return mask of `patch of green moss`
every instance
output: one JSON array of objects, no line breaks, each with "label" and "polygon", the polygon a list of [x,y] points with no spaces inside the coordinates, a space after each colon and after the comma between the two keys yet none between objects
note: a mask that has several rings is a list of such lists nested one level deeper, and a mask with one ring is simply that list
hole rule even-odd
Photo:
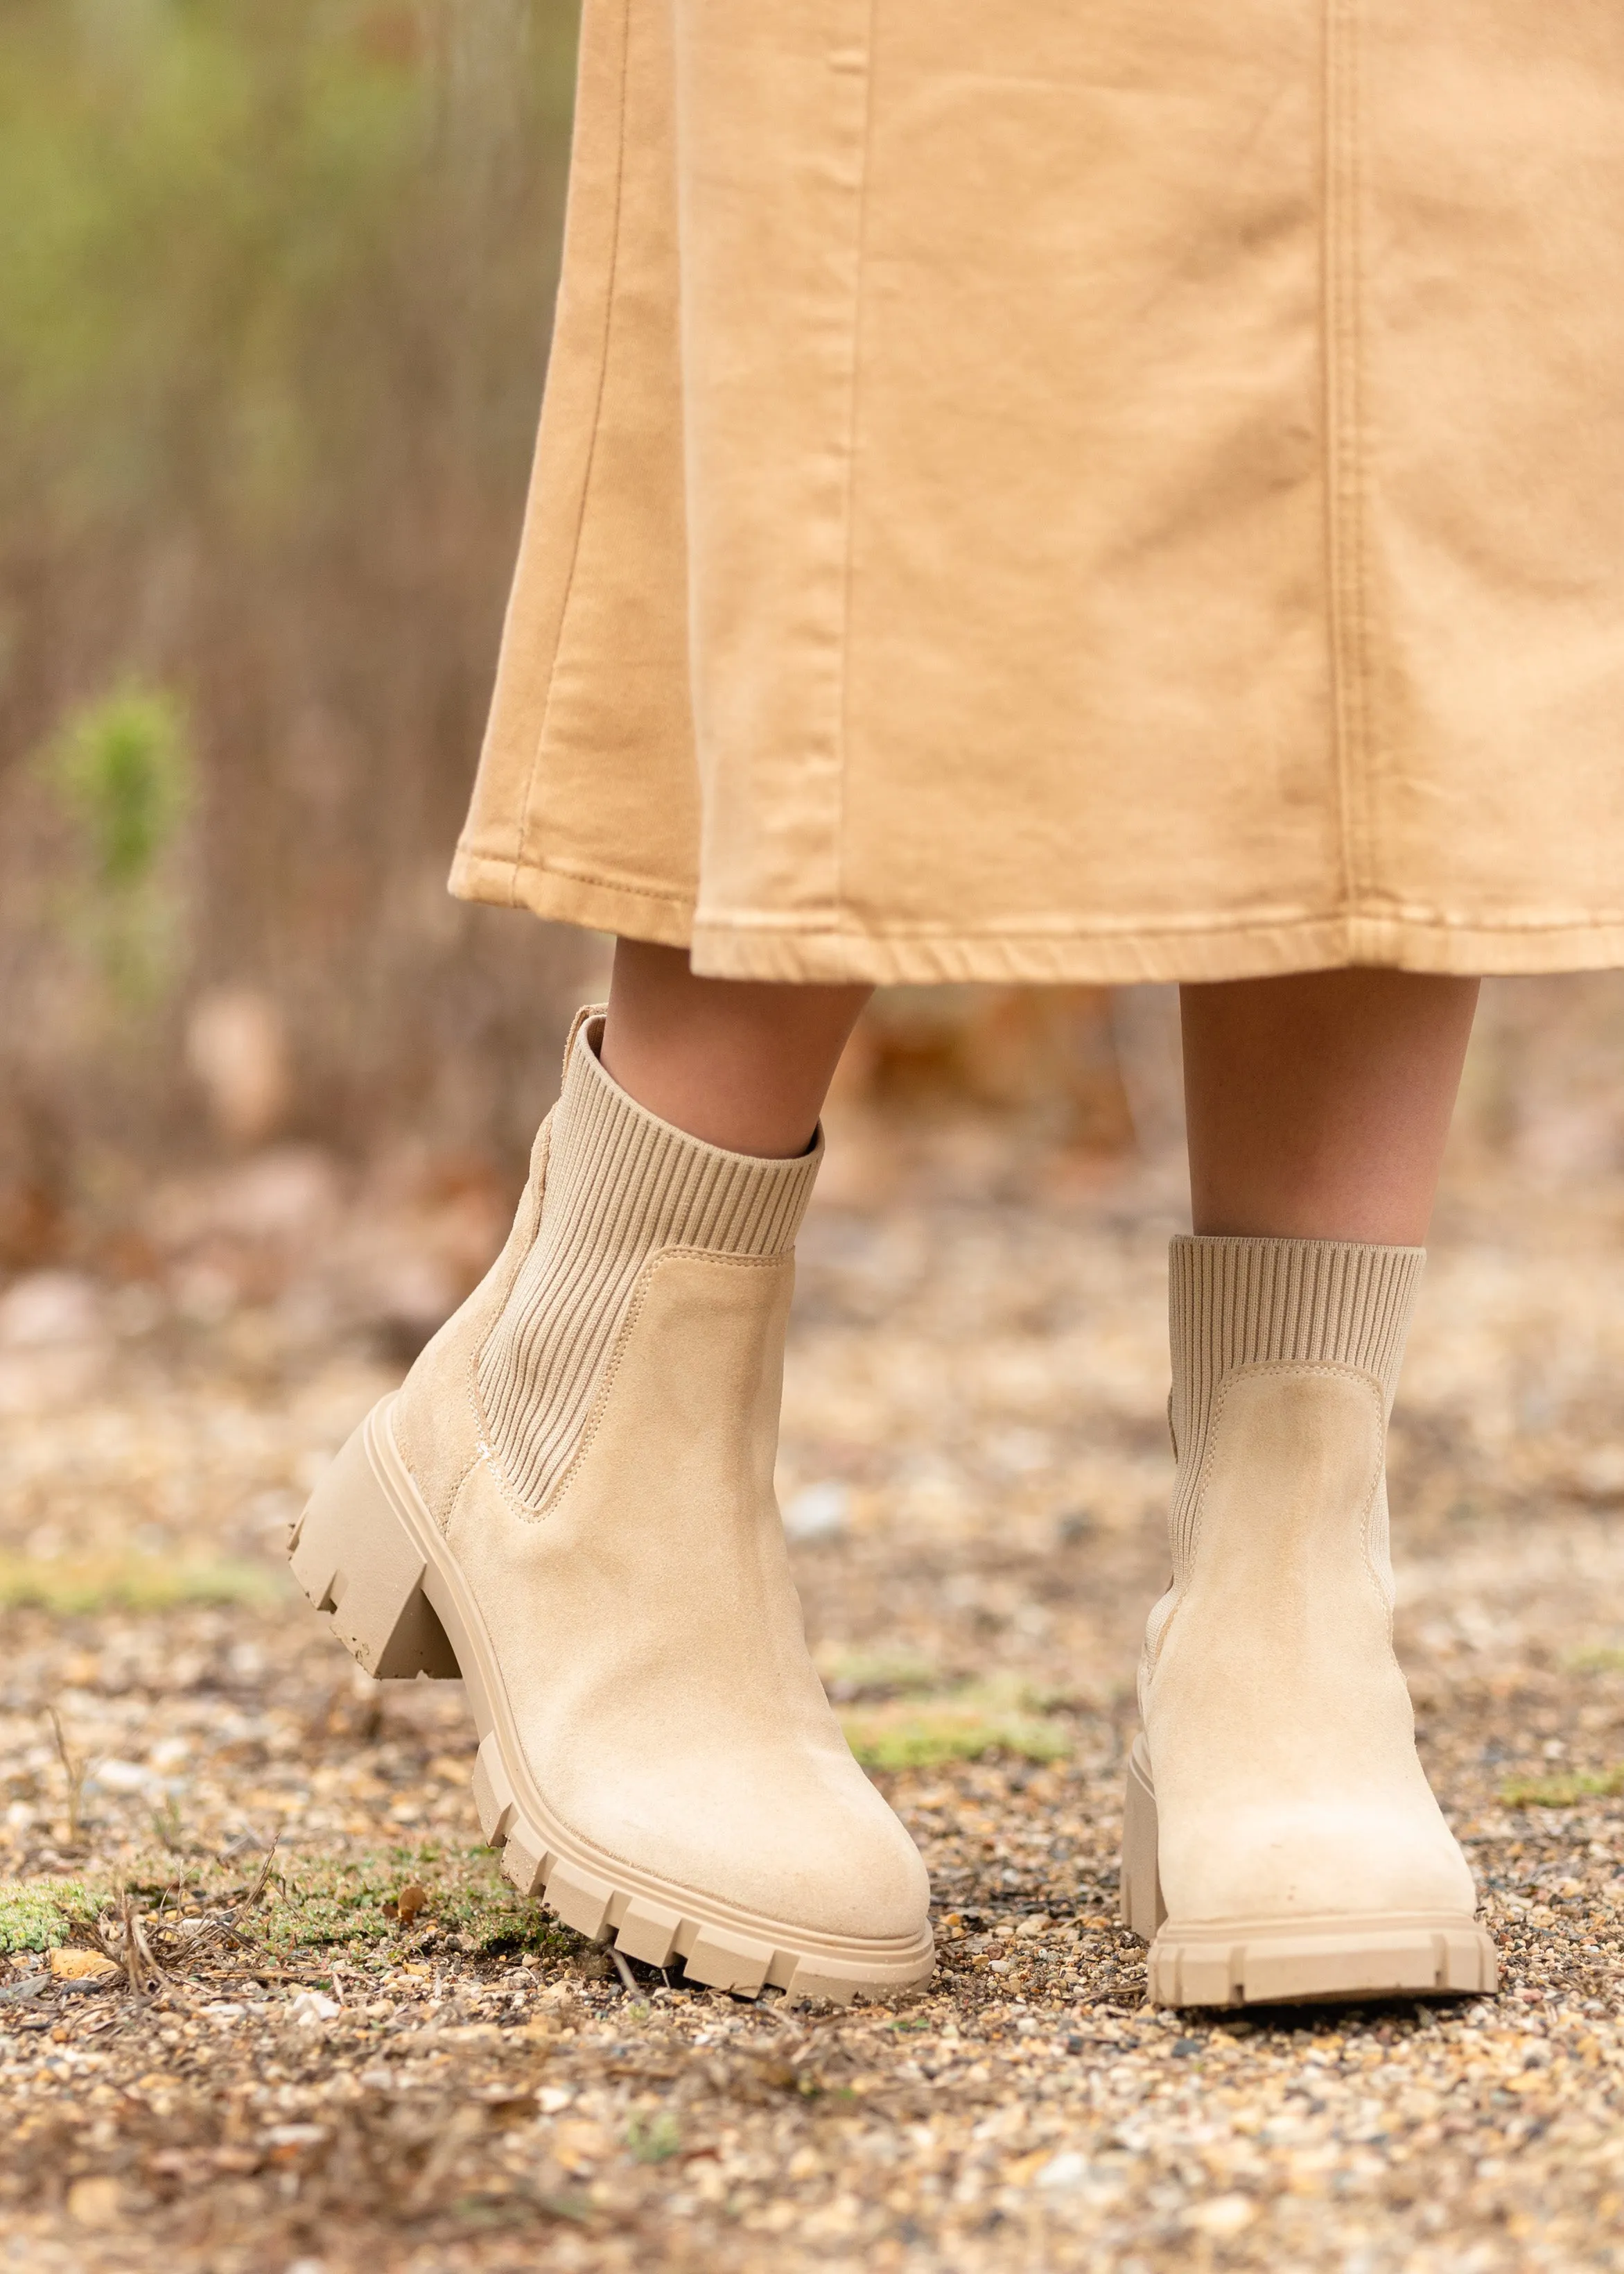
[{"label": "patch of green moss", "polygon": [[1582,1673],[1598,1673],[1624,1670],[1624,1648],[1603,1645],[1582,1649],[1569,1654],[1564,1661],[1567,1670]]},{"label": "patch of green moss", "polygon": [[[473,1953],[512,1949],[560,1954],[572,1942],[535,1901],[521,1897],[500,1872],[499,1858],[491,1851],[447,1849],[431,1842],[344,1860],[295,1859],[272,1876],[259,1912],[243,1929],[276,1955],[301,1949],[414,1946],[426,1929]],[[403,1886],[420,1886],[427,1900],[410,1928],[402,1929],[392,1909]]]},{"label": "patch of green moss", "polygon": [[664,2162],[678,2152],[681,2145],[681,2133],[677,2117],[670,2111],[661,2110],[647,2118],[634,2116],[626,2135],[627,2147],[638,2163],[653,2165]]},{"label": "patch of green moss", "polygon": [[82,1615],[111,1609],[154,1612],[194,1604],[254,1604],[274,1600],[286,1593],[286,1582],[271,1568],[240,1561],[188,1562],[147,1555],[111,1555],[103,1556],[41,1559],[0,1555],[0,1609],[25,1607],[41,1608],[56,1615]]},{"label": "patch of green moss", "polygon": [[924,1695],[943,1688],[943,1670],[921,1657],[906,1653],[827,1648],[817,1654],[817,1669],[829,1690],[837,1695]]},{"label": "patch of green moss", "polygon": [[933,1699],[905,1700],[843,1712],[842,1724],[854,1756],[866,1767],[886,1771],[921,1768],[1002,1753],[1039,1763],[1062,1758],[1071,1750],[1071,1738],[1064,1726],[1033,1707],[1035,1702],[1025,1691],[1001,1684],[969,1688]]},{"label": "patch of green moss", "polygon": [[75,1928],[93,1922],[102,1908],[103,1895],[76,1880],[40,1882],[0,1882],[0,1952],[44,1951],[65,1944]]},{"label": "patch of green moss", "polygon": [[[274,1859],[258,1902],[248,1908],[243,1864],[187,1865],[178,1876],[173,1864],[155,1856],[134,1860],[120,1873],[119,1882],[62,1880],[0,1883],[0,1953],[56,1947],[118,1906],[121,1888],[144,1913],[163,1913],[222,1901],[232,1905],[237,1932],[267,1957],[282,1962],[298,1951],[410,1955],[429,1937],[465,1954],[526,1950],[557,1959],[579,1952],[579,1940],[546,1915],[538,1902],[521,1897],[501,1873],[499,1856],[485,1848],[466,1850],[430,1841],[338,1859],[289,1855]],[[401,1925],[396,1908],[402,1890],[415,1884],[426,1898],[407,1926]]]},{"label": "patch of green moss", "polygon": [[1592,1798],[1613,1797],[1624,1792],[1624,1766],[1600,1772],[1568,1771],[1542,1778],[1514,1778],[1502,1784],[1500,1796],[1504,1804],[1513,1807],[1569,1807]]}]

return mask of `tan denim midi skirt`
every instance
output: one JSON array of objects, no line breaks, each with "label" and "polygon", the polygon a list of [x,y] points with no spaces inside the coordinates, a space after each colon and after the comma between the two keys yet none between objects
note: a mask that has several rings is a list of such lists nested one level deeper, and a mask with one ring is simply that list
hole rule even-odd
[{"label": "tan denim midi skirt", "polygon": [[1372,961],[1444,973],[1538,971],[1624,962],[1624,4],[1608,0],[587,0],[566,254],[538,454],[486,747],[452,884],[462,895],[690,949],[701,973],[768,980],[1201,980]]}]

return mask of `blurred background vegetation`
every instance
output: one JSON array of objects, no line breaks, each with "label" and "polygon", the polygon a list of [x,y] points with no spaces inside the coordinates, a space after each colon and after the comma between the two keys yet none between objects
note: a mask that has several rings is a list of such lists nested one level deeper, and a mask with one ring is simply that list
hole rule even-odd
[{"label": "blurred background vegetation", "polygon": [[147,1163],[219,1141],[313,1136],[354,1151],[403,1121],[442,1144],[514,1151],[545,1106],[559,1023],[583,965],[579,940],[447,899],[444,874],[475,763],[533,440],[561,222],[575,26],[566,0],[11,0],[0,24],[0,1259],[25,1262],[83,1207],[113,1208]]},{"label": "blurred background vegetation", "polygon": [[[369,1185],[437,1194],[443,1269],[394,1306],[429,1321],[478,1267],[555,1078],[556,1048],[573,1004],[602,977],[603,944],[447,897],[444,880],[480,739],[539,403],[562,218],[575,41],[574,0],[8,0],[0,12],[0,1276],[87,1266],[138,1280],[226,1235],[263,1248],[297,1221],[313,1239]],[[1168,990],[898,990],[875,1006],[844,1071],[844,1096],[898,1120],[1023,1118],[1076,1164],[1177,1155],[1177,1015]],[[1559,1179],[1620,1163],[1624,1111],[1613,1051],[1620,982],[1613,977],[1492,990],[1470,1074],[1460,1140]],[[261,1164],[218,1209],[176,1202],[165,1179]],[[857,1202],[889,1188],[859,1144],[830,1168],[831,1193]]]}]

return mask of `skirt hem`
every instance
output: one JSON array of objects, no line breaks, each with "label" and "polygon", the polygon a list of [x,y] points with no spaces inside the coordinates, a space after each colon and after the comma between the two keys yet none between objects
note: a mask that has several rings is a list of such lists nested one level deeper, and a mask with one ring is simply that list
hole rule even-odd
[{"label": "skirt hem", "polygon": [[788,983],[931,984],[946,983],[1114,984],[1214,982],[1356,966],[1379,966],[1445,975],[1527,975],[1624,967],[1624,918],[1498,923],[1447,920],[1419,915],[1365,913],[1102,932],[1075,929],[979,934],[885,931],[767,921],[695,921],[692,902],[668,892],[480,855],[461,848],[449,885],[457,898],[524,908],[542,918],[688,950],[700,976]]},{"label": "skirt hem", "polygon": [[538,916],[607,934],[678,947],[690,947],[693,930],[692,901],[663,891],[601,878],[585,877],[478,853],[461,846],[454,862],[448,888],[454,898],[524,909]]}]

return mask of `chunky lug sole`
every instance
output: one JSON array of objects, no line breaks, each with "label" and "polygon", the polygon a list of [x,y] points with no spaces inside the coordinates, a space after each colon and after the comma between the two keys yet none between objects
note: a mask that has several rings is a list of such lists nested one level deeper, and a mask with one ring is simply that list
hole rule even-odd
[{"label": "chunky lug sole", "polygon": [[773,1984],[793,1994],[848,2002],[857,1992],[889,1995],[928,1980],[935,1956],[929,1926],[916,1937],[852,1940],[765,1917],[660,1878],[600,1849],[552,1815],[526,1768],[489,1638],[471,1593],[395,1448],[385,1399],[352,1435],[318,1485],[290,1540],[293,1575],[362,1667],[377,1679],[463,1678],[480,1740],[472,1783],[484,1837],[503,1851],[503,1870],[523,1894],[538,1896],[564,1924],[596,1941],[613,1936],[620,1952],[655,1967],[681,1959],[688,1978],[748,1996]]},{"label": "chunky lug sole", "polygon": [[1128,1766],[1121,1868],[1122,1916],[1129,1929],[1150,1944],[1147,1964],[1147,2001],[1164,2007],[1205,2007],[1364,1999],[1399,1994],[1426,1996],[1476,1995],[1494,1992],[1498,1978],[1494,1947],[1483,1927],[1458,1914],[1382,1914],[1306,1916],[1299,1920],[1237,1919],[1183,1925],[1169,1920],[1159,1877],[1156,1803],[1143,1735],[1134,1743]]}]

